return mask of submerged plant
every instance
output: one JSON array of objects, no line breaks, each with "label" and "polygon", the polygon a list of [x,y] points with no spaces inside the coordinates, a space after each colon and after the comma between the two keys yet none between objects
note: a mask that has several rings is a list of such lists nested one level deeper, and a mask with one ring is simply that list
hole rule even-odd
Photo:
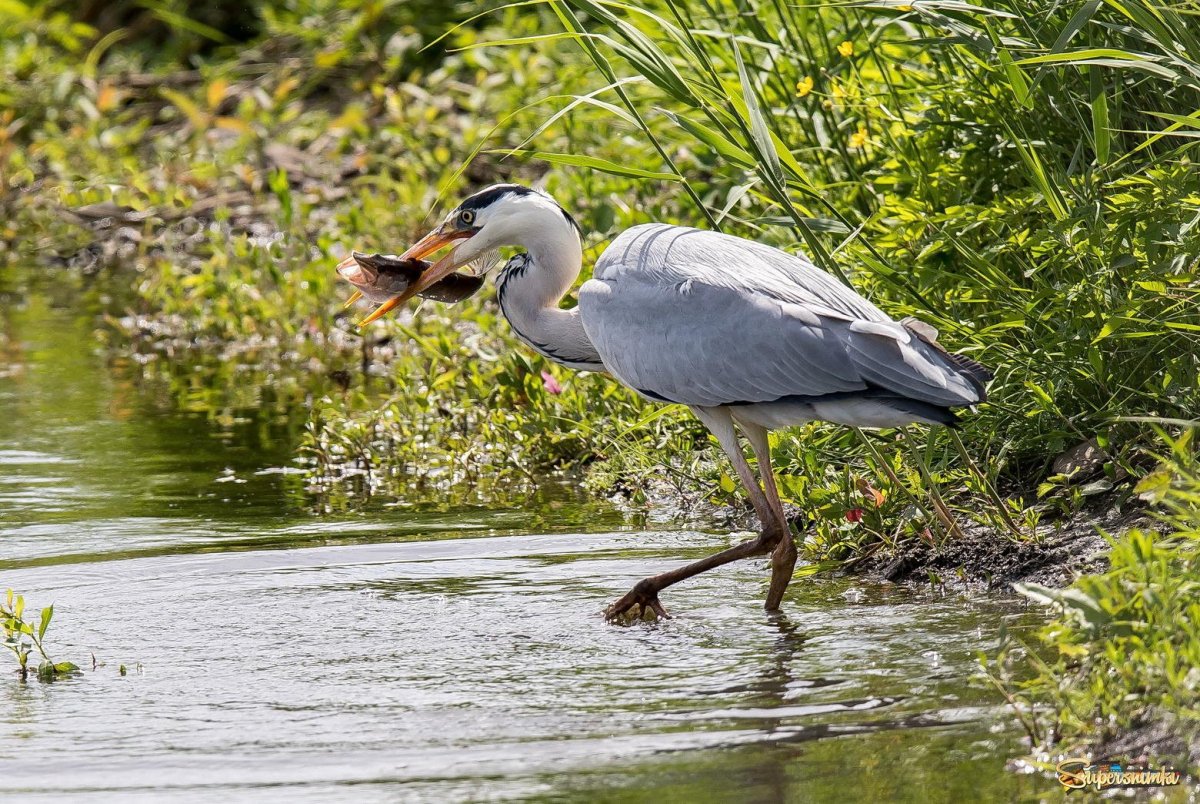
[{"label": "submerged plant", "polygon": [[42,681],[52,681],[61,676],[79,671],[78,666],[70,662],[54,662],[47,653],[43,640],[53,618],[53,605],[42,609],[36,623],[25,620],[25,601],[23,595],[14,595],[13,589],[8,589],[5,602],[0,608],[0,618],[4,631],[4,646],[13,653],[18,663],[18,672],[23,682],[29,676],[29,659],[36,652],[41,659],[36,669],[37,678]]}]

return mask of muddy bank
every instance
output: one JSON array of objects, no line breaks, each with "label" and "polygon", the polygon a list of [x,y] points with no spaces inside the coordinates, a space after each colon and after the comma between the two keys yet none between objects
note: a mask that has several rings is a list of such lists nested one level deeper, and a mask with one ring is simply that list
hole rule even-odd
[{"label": "muddy bank", "polygon": [[847,569],[881,580],[897,582],[934,583],[986,589],[1005,588],[1014,583],[1029,582],[1052,587],[1067,586],[1079,575],[1101,572],[1107,567],[1108,542],[1102,533],[1118,535],[1136,527],[1154,527],[1156,523],[1145,510],[1103,510],[1082,512],[1072,518],[1039,527],[1037,539],[1018,541],[994,529],[972,523],[963,525],[964,538],[950,541],[936,548],[915,539],[903,544],[897,552],[878,552],[853,563]]},{"label": "muddy bank", "polygon": [[[955,586],[970,590],[1009,589],[1013,583],[1029,582],[1052,587],[1065,587],[1080,575],[1101,572],[1107,568],[1109,545],[1103,533],[1118,536],[1133,528],[1162,529],[1144,507],[1116,507],[1110,502],[1098,500],[1098,504],[1071,517],[1039,524],[1037,538],[1021,541],[990,527],[965,520],[958,521],[965,537],[935,547],[914,538],[903,541],[895,551],[881,545],[864,547],[862,554],[843,563],[842,572],[881,581]],[[696,526],[753,531],[758,528],[757,519],[747,503],[744,507],[714,504],[707,494],[660,481],[651,484],[641,505],[651,521],[683,521]],[[802,508],[786,505],[788,516],[801,540],[809,524]],[[610,499],[630,505],[626,494],[615,494]]]}]

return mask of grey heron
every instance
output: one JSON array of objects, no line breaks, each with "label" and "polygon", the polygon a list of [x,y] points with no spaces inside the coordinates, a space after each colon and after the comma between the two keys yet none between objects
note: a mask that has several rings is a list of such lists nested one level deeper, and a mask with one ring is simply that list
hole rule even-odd
[{"label": "grey heron", "polygon": [[[702,560],[642,580],[605,611],[610,620],[629,612],[667,615],[658,597],[662,589],[708,570],[743,558],[770,555],[771,578],[764,608],[777,611],[794,570],[797,552],[771,468],[768,431],[817,420],[865,428],[891,428],[916,423],[954,425],[953,409],[982,403],[991,373],[979,363],[941,348],[932,327],[909,319],[899,322],[801,256],[727,234],[656,223],[638,225],[617,236],[596,261],[592,277],[580,287],[575,308],[559,307],[582,271],[581,230],[571,215],[547,194],[516,184],[497,184],[465,198],[438,226],[399,257],[415,261],[455,245],[401,293],[378,307],[365,324],[450,276],[458,268],[501,246],[523,248],[503,266],[496,278],[498,305],[517,337],[546,358],[573,369],[607,373],[650,401],[684,404],[709,428],[730,460],[762,525],[759,535]],[[739,443],[740,428],[760,468],[757,479]]]}]

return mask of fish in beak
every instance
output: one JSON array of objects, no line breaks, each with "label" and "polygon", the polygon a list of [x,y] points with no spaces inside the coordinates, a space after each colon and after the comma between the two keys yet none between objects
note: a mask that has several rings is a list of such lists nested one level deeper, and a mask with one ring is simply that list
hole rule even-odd
[{"label": "fish in beak", "polygon": [[[454,229],[444,223],[399,256],[354,252],[336,267],[338,275],[356,288],[346,307],[363,298],[378,305],[377,309],[359,323],[359,327],[369,324],[400,306],[414,296],[450,303],[462,301],[477,292],[483,285],[486,272],[497,255],[495,251],[458,258],[454,249],[434,264],[422,259],[447,245],[471,237],[476,231],[472,229]],[[462,265],[472,265],[471,273],[454,273]]]},{"label": "fish in beak", "polygon": [[[395,260],[401,263],[420,263],[428,266],[398,294],[380,303],[378,308],[359,323],[360,327],[367,325],[400,306],[416,295],[426,296],[428,291],[454,275],[454,271],[463,265],[482,261],[480,257],[474,255],[464,258],[457,256],[458,249],[453,249],[435,263],[428,265],[422,259],[449,244],[469,238],[476,232],[472,229],[449,228],[447,224],[443,224],[420,240]],[[464,279],[477,280],[479,284],[470,292],[475,292],[482,283],[483,269]],[[339,267],[339,275],[343,266],[345,261]]]},{"label": "fish in beak", "polygon": [[[340,277],[356,288],[346,307],[363,298],[374,304],[383,304],[402,294],[433,265],[426,260],[410,259],[406,260],[393,255],[367,254],[355,251],[335,269]],[[484,277],[460,273],[451,273],[439,282],[430,286],[420,293],[421,297],[441,302],[454,303],[464,300],[479,290],[484,283]]]}]

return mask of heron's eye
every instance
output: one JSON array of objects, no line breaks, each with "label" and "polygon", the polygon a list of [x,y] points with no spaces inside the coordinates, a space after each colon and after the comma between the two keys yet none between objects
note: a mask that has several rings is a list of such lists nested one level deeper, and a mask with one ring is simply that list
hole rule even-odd
[{"label": "heron's eye", "polygon": [[468,209],[466,210],[462,210],[459,215],[460,222],[465,225],[472,225],[476,216],[473,210]]}]

